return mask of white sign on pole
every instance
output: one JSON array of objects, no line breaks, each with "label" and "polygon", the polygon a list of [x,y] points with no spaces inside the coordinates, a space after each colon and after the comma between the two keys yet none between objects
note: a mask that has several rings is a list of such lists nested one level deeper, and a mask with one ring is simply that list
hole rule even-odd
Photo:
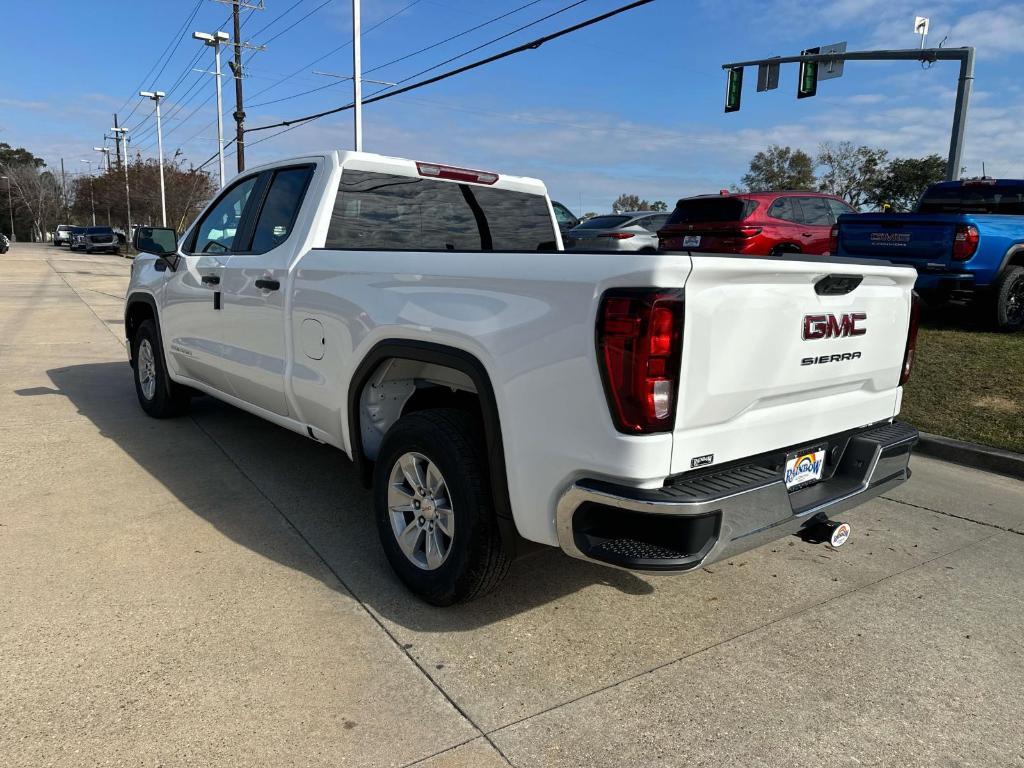
[{"label": "white sign on pole", "polygon": [[930,20],[928,17],[916,16],[914,24],[914,33],[920,35],[927,35],[929,31],[929,26]]}]

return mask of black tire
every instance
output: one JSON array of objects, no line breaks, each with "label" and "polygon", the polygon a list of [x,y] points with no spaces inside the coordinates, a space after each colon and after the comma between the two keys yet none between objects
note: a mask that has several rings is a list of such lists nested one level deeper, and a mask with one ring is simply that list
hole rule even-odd
[{"label": "black tire", "polygon": [[[148,415],[155,418],[168,418],[184,414],[188,409],[190,394],[188,389],[171,381],[168,376],[154,321],[148,318],[142,322],[137,329],[132,340],[133,375],[137,396],[141,406]],[[143,358],[147,357],[143,345],[148,345],[149,353],[152,357],[153,369],[149,371],[144,359],[140,359],[140,350]],[[143,380],[147,371],[153,376],[153,386],[149,387]]]},{"label": "black tire", "polygon": [[779,257],[791,254],[800,253],[801,251],[799,247],[794,245],[780,245],[774,247],[769,254],[770,256]]},{"label": "black tire", "polygon": [[1005,268],[993,286],[996,329],[1007,332],[1015,332],[1024,329],[1024,266],[1013,265]]},{"label": "black tire", "polygon": [[[480,597],[493,589],[506,575],[511,561],[503,545],[493,504],[480,427],[468,413],[454,409],[431,409],[413,413],[398,420],[385,435],[375,466],[373,486],[375,515],[381,543],[391,566],[404,584],[424,601],[437,606],[446,606]],[[392,525],[388,496],[392,471],[401,457],[409,453],[417,453],[432,462],[440,472],[447,488],[454,525],[447,555],[441,564],[431,571],[415,565],[401,548]]]}]

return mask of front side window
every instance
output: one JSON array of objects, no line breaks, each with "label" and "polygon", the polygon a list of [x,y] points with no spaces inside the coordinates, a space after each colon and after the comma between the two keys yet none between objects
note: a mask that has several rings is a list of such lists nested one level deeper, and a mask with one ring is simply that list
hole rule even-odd
[{"label": "front side window", "polygon": [[552,204],[556,219],[560,226],[574,226],[579,220],[562,204],[553,201]]},{"label": "front side window", "polygon": [[246,204],[255,186],[258,177],[252,176],[240,182],[226,192],[203,218],[198,225],[191,250],[195,253],[224,253],[232,250]]},{"label": "front side window", "polygon": [[544,250],[554,248],[555,234],[545,196],[461,183],[344,169],[325,245],[329,248],[350,249],[439,250]]},{"label": "front side window", "polygon": [[307,184],[312,173],[312,168],[307,167],[280,170],[275,173],[256,225],[250,250],[254,254],[262,254],[282,244],[290,234],[303,199]]},{"label": "front side window", "polygon": [[843,202],[833,199],[827,199],[834,221],[841,215],[857,213],[855,209]]}]

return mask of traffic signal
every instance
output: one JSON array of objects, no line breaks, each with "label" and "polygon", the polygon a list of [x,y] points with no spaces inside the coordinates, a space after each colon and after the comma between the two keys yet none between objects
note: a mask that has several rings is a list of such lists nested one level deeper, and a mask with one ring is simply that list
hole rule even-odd
[{"label": "traffic signal", "polygon": [[[801,61],[799,67],[797,98],[805,98],[815,96],[817,88],[818,72],[819,62],[807,62]],[[801,51],[801,55],[810,55],[820,53],[820,47],[816,47]]]},{"label": "traffic signal", "polygon": [[728,113],[740,110],[743,73],[743,67],[732,67],[727,70],[727,87],[724,112]]}]

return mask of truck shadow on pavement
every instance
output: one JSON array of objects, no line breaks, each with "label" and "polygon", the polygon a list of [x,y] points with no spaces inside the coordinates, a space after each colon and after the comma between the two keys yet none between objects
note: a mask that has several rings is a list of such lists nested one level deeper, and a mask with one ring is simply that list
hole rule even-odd
[{"label": "truck shadow on pavement", "polygon": [[299,570],[362,602],[384,619],[416,631],[437,632],[466,631],[505,619],[588,587],[600,584],[629,595],[650,595],[655,589],[635,574],[585,563],[549,547],[535,547],[516,560],[507,579],[493,593],[474,602],[441,610],[427,605],[410,594],[395,577],[382,553],[373,520],[371,493],[360,485],[355,468],[340,451],[317,443],[207,396],[194,398],[189,416],[168,420],[150,419],[138,405],[129,366],[123,361],[56,368],[47,372],[56,389],[40,387],[18,391],[23,397],[65,397],[110,440],[181,503],[234,542],[287,567]]}]

